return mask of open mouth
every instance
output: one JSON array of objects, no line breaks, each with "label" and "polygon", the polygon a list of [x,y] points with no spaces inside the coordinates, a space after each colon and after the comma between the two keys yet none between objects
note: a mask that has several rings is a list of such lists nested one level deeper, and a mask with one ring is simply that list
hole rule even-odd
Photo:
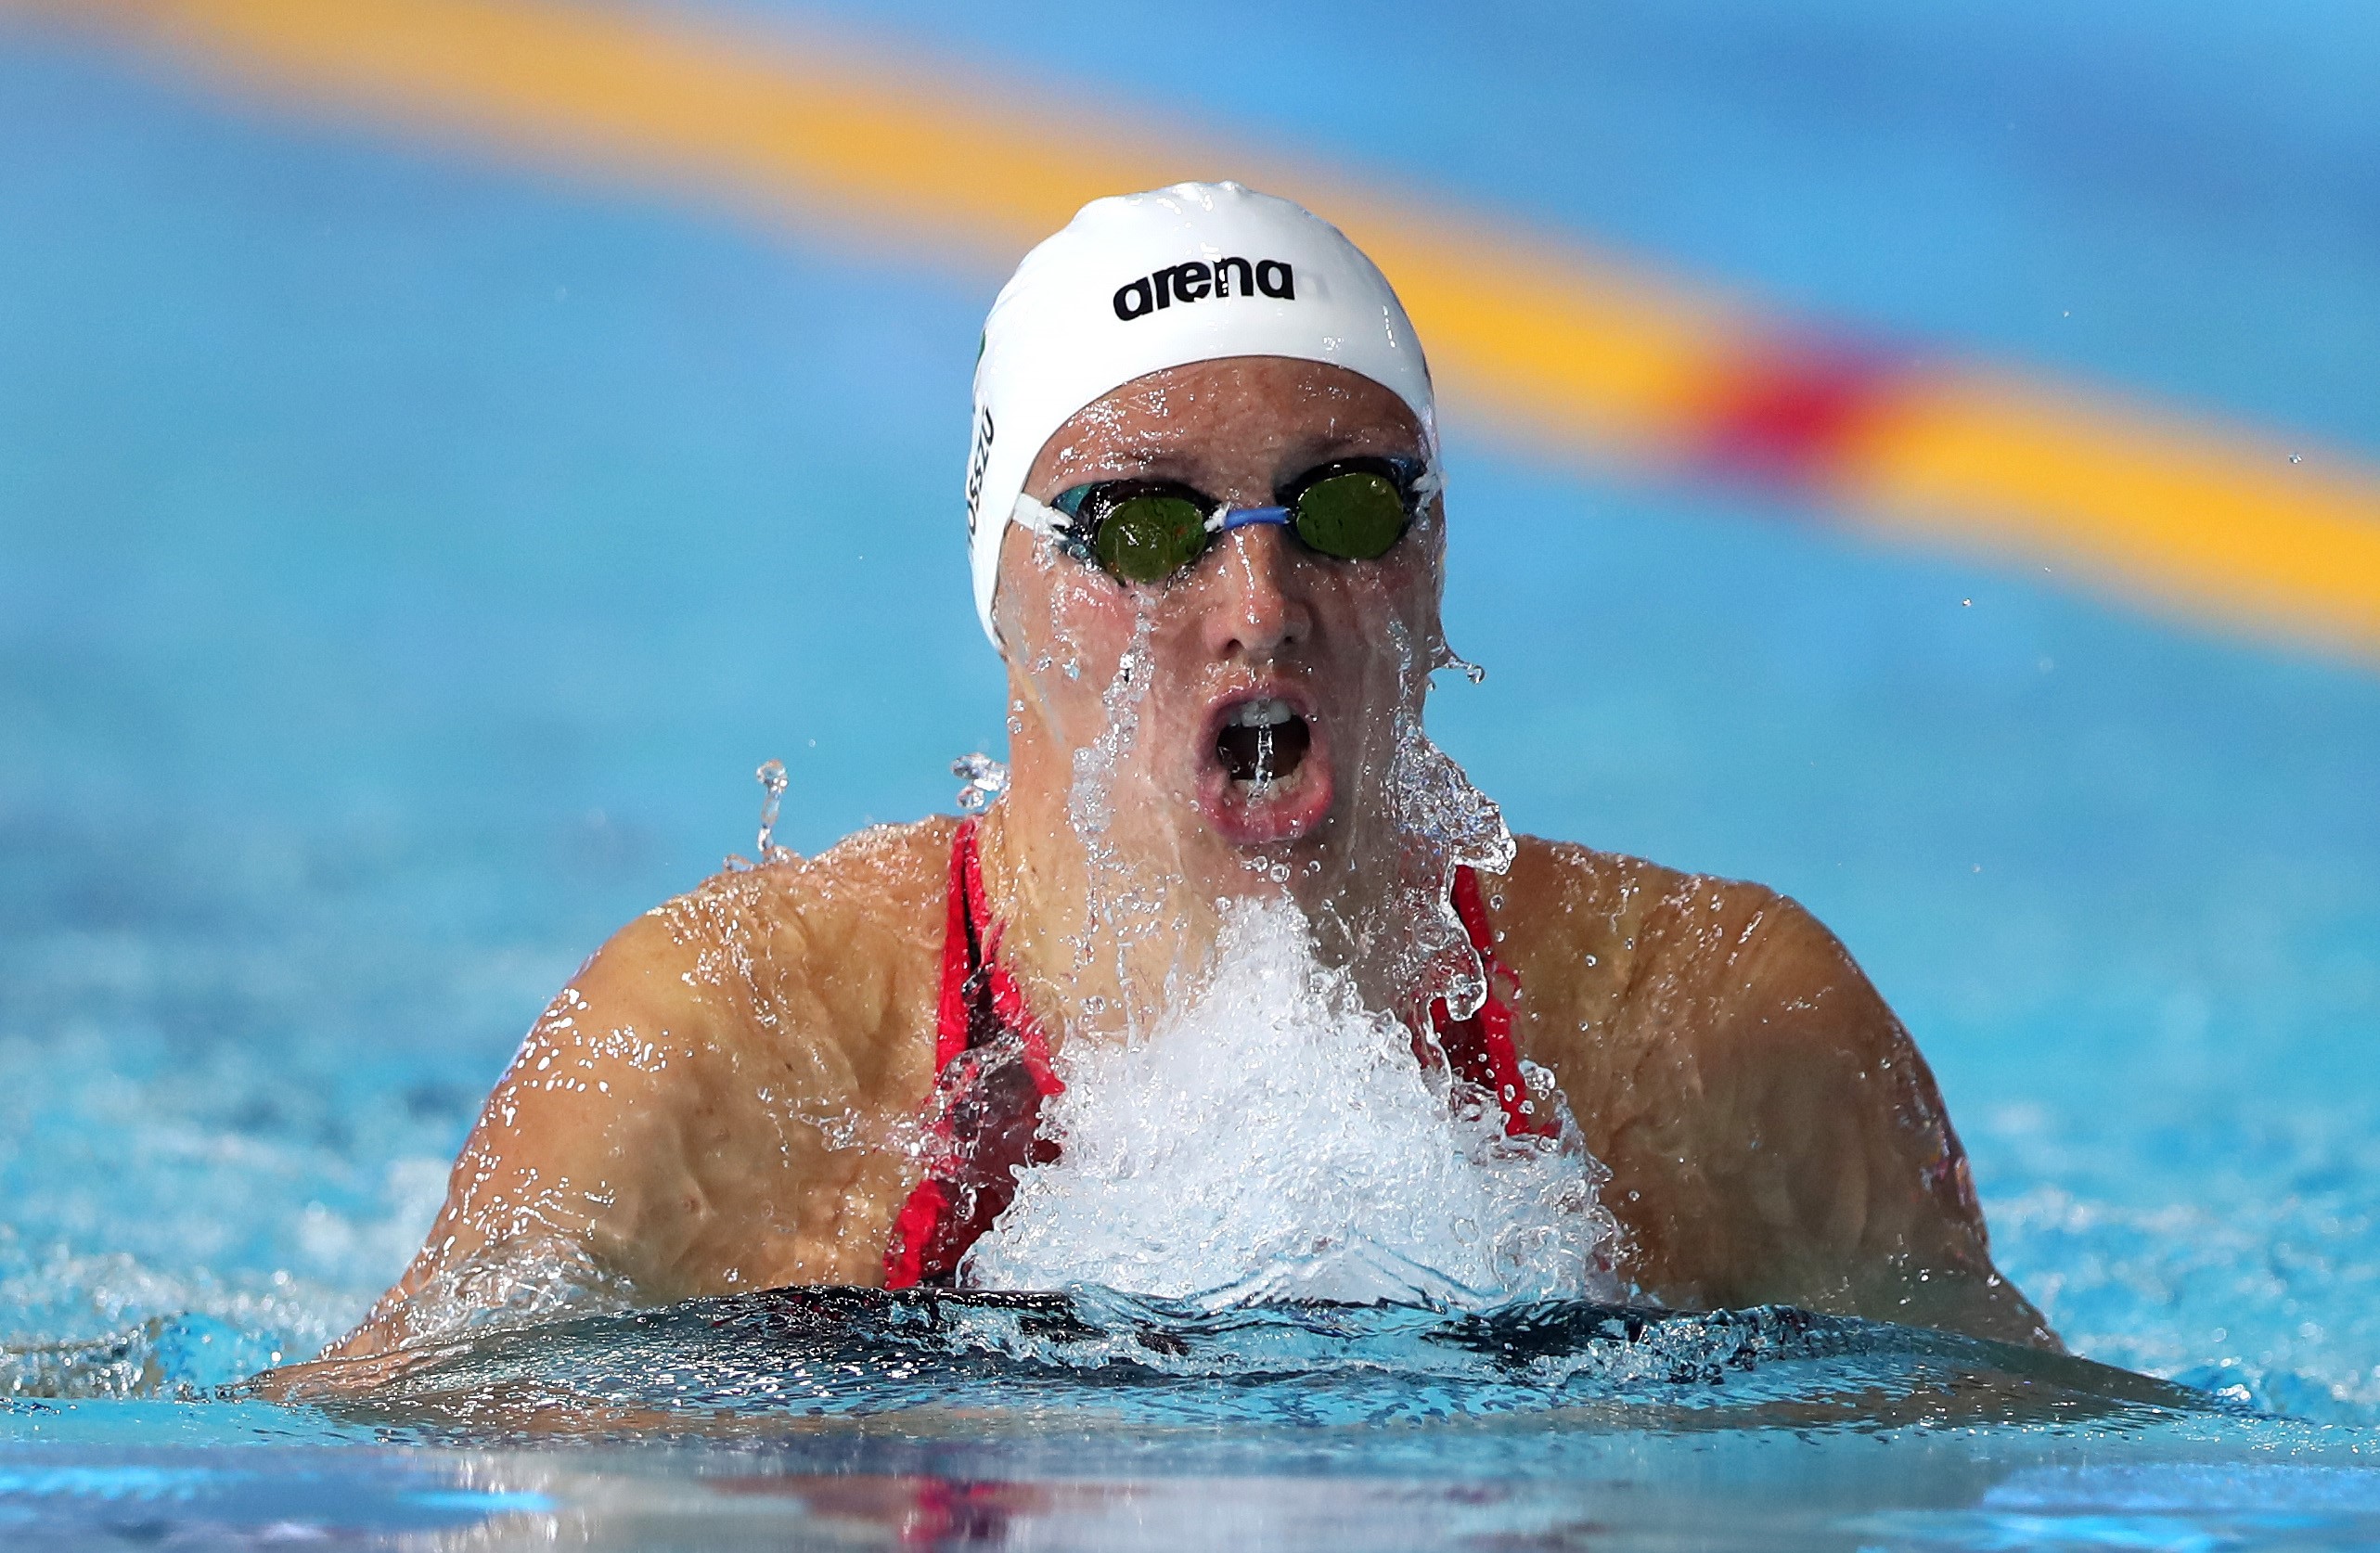
[{"label": "open mouth", "polygon": [[1199,806],[1222,836],[1238,845],[1268,845],[1305,838],[1326,820],[1333,802],[1332,755],[1329,737],[1303,691],[1292,684],[1252,690],[1211,707],[1197,789]]},{"label": "open mouth", "polygon": [[1239,703],[1229,714],[1215,741],[1217,758],[1229,780],[1250,797],[1263,795],[1270,787],[1294,774],[1303,765],[1313,740],[1308,722],[1281,699],[1261,698]]}]

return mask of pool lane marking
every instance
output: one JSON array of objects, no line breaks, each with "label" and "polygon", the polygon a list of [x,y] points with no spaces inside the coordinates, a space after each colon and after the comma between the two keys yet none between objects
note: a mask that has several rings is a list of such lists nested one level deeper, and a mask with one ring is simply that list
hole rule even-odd
[{"label": "pool lane marking", "polygon": [[1484,430],[1606,469],[1738,479],[1802,487],[1872,533],[2032,560],[2156,607],[2280,640],[2380,658],[2380,471],[2264,432],[1986,367],[1857,348],[1685,284],[1462,211],[1405,202],[1330,176],[1152,135],[1140,125],[841,43],[757,34],[554,0],[0,0],[0,6],[109,28],[204,61],[257,94],[671,191],[692,188],[755,212],[994,276],[1089,197],[1193,176],[1232,175],[1301,198],[1338,221],[1389,273],[1427,342],[1450,411]]}]

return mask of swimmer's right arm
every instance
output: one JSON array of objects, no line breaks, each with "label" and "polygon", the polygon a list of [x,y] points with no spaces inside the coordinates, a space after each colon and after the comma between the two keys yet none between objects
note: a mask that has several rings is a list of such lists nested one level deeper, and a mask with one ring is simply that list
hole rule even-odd
[{"label": "swimmer's right arm", "polygon": [[[868,1283],[881,1274],[883,1232],[910,1186],[907,1154],[868,1142],[915,1111],[930,1084],[950,825],[940,822],[865,831],[811,861],[722,876],[630,923],[598,953],[549,1006],[495,1088],[452,1171],[446,1200],[418,1255],[355,1331],[326,1352],[327,1360],[382,1355],[446,1332],[492,1306],[602,1303],[645,1304],[791,1283]],[[373,1365],[329,1365],[324,1382],[352,1389],[382,1380]]]},{"label": "swimmer's right arm", "polygon": [[601,949],[547,1008],[490,1096],[450,1174],[446,1199],[420,1252],[354,1331],[324,1352],[326,1360],[376,1355],[461,1324],[475,1310],[538,1297],[540,1282],[611,1285],[643,1299],[676,1297],[674,1277],[705,1206],[686,1168],[683,1144],[702,1100],[704,1059],[734,1039],[733,1012],[684,972],[688,956],[658,918],[634,922]]}]

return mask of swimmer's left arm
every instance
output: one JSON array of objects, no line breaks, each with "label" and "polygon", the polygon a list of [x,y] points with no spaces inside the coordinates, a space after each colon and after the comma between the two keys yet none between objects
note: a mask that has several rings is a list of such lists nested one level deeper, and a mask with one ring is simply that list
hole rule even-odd
[{"label": "swimmer's left arm", "polygon": [[1697,1030],[1684,1033],[1702,1091],[1696,1142],[1710,1206],[1728,1224],[1730,1254],[1720,1258],[1708,1292],[1717,1303],[1788,1303],[2054,1349],[2059,1342],[2039,1314],[1995,1267],[1966,1160],[1930,1071],[1907,1032],[1837,939],[1795,901],[1740,885],[1712,893],[1730,950],[1701,961],[1713,980]]}]

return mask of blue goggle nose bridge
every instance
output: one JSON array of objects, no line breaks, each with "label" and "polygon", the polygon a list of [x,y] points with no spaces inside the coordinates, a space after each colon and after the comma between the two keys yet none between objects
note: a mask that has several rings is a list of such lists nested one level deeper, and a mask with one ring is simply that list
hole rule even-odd
[{"label": "blue goggle nose bridge", "polygon": [[1285,506],[1265,506],[1230,509],[1222,512],[1217,519],[1210,521],[1211,531],[1227,533],[1234,529],[1254,525],[1289,526],[1293,521],[1292,508]]}]

